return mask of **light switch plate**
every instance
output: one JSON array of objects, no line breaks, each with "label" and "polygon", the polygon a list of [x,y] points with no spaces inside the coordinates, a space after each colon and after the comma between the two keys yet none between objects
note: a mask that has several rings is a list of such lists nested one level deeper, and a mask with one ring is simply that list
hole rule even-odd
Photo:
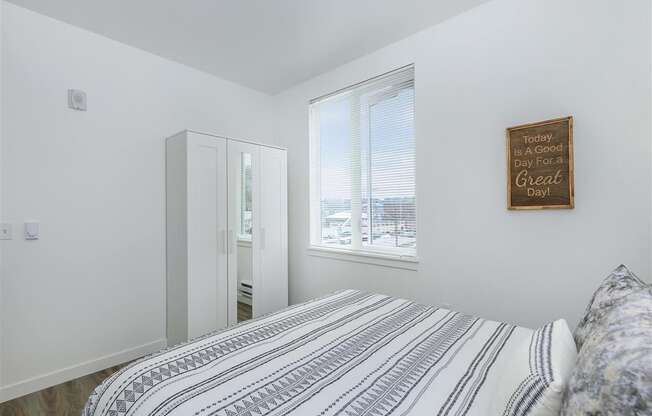
[{"label": "light switch plate", "polygon": [[12,225],[8,223],[0,223],[0,240],[11,240],[12,238]]}]

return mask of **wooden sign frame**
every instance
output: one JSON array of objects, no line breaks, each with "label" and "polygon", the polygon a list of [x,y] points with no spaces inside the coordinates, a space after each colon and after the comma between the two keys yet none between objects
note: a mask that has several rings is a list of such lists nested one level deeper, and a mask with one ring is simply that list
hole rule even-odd
[{"label": "wooden sign frame", "polygon": [[[573,126],[574,120],[572,116],[554,119],[512,127],[506,129],[507,172],[507,205],[509,210],[533,210],[556,209],[574,209],[574,168],[573,145]],[[547,126],[555,127],[554,125],[564,126],[565,124],[569,125],[567,133],[568,141],[561,142],[567,146],[568,152],[567,172],[563,172],[567,175],[567,180],[568,204],[538,204],[526,205],[522,204],[516,205],[513,204],[512,184],[512,169],[515,169],[512,163],[513,158],[512,151],[513,146],[511,142],[513,133],[520,130],[535,130]]]}]

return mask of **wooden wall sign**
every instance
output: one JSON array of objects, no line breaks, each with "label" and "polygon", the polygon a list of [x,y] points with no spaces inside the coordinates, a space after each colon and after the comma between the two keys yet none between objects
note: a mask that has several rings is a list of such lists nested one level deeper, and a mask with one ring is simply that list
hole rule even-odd
[{"label": "wooden wall sign", "polygon": [[557,209],[565,208],[570,209],[574,207],[573,139],[573,117],[568,117],[541,122],[507,128],[508,190],[508,210]]}]

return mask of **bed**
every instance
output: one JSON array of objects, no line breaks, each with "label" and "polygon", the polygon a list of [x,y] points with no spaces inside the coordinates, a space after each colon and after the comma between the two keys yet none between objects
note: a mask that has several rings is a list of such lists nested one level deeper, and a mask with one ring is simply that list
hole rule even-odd
[{"label": "bed", "polygon": [[501,378],[516,350],[526,342],[535,353],[545,354],[550,348],[546,330],[534,337],[532,330],[382,295],[346,290],[274,313],[161,351],[131,364],[104,381],[91,395],[84,410],[85,416],[162,415],[215,415],[224,416],[247,415],[433,415],[488,415],[492,408],[505,408],[506,403],[495,403]]}]

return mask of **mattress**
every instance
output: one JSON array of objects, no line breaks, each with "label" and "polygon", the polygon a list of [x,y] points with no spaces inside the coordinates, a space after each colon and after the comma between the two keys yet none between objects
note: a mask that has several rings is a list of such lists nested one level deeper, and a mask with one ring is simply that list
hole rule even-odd
[{"label": "mattress", "polygon": [[347,290],[286,309],[161,351],[131,364],[104,381],[90,396],[83,413],[88,416],[157,415],[245,416],[260,415],[439,415],[487,415],[503,369],[509,366],[511,349],[530,338],[532,330],[382,295]]}]

